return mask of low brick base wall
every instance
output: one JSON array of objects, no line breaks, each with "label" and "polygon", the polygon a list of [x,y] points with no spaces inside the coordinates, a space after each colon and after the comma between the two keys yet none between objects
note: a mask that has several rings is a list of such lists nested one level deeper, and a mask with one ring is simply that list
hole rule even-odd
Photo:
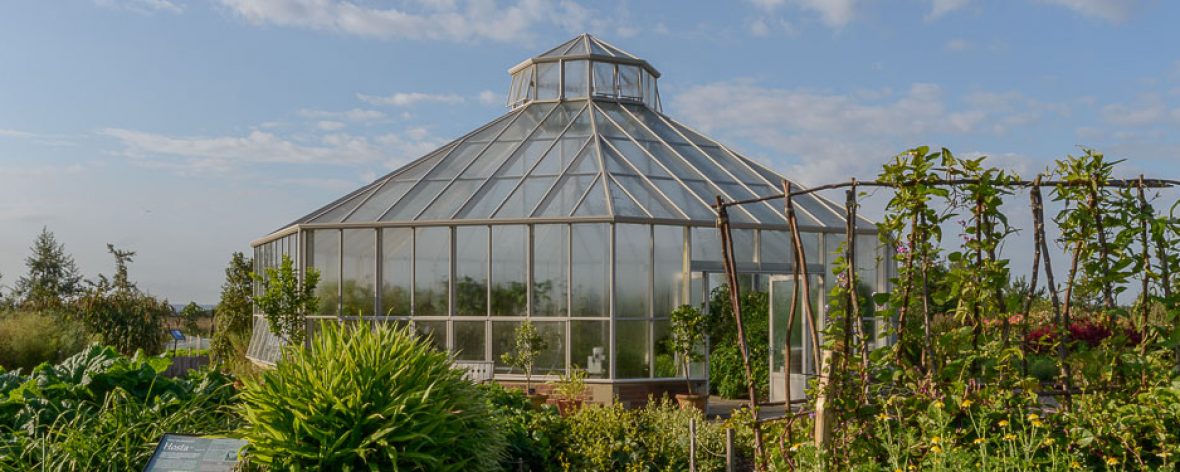
[{"label": "low brick base wall", "polygon": [[[657,398],[665,395],[671,398],[680,393],[687,393],[687,386],[683,380],[657,380],[659,381],[618,383],[587,383],[583,395],[578,397],[586,402],[602,404],[607,404],[618,402],[628,408],[640,407],[648,403],[649,398]],[[554,403],[553,393],[554,385],[549,383],[533,382],[533,388],[536,392],[550,396],[549,403]],[[496,381],[507,388],[525,390],[525,383],[517,380]],[[694,385],[694,391],[704,391],[704,381],[696,381]]]}]

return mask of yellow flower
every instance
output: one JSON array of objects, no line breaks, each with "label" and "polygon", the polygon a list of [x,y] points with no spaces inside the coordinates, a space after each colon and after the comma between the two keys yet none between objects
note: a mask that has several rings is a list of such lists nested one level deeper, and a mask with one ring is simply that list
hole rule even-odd
[{"label": "yellow flower", "polygon": [[1003,438],[1006,440],[1012,440],[1016,439],[1016,436],[1014,434],[1008,433],[1010,434],[1005,434]]},{"label": "yellow flower", "polygon": [[1038,415],[1034,413],[1029,413],[1031,414],[1027,415],[1027,419],[1030,421],[1034,421],[1039,419],[1039,417]]},{"label": "yellow flower", "polygon": [[942,450],[940,446],[936,445],[931,447],[931,451],[937,454],[942,453]]},{"label": "yellow flower", "polygon": [[982,438],[977,438],[973,441],[974,443],[975,444],[982,444],[986,441]]},{"label": "yellow flower", "polygon": [[960,403],[960,407],[965,409],[970,407],[973,403],[970,399],[965,399]]},{"label": "yellow flower", "polygon": [[890,419],[889,415],[883,412],[878,415],[877,416],[878,420],[882,421],[886,421]]},{"label": "yellow flower", "polygon": [[933,404],[933,406],[937,409],[941,409],[944,407],[944,403],[941,401],[935,401]]},{"label": "yellow flower", "polygon": [[1106,464],[1112,466],[1119,464],[1119,459],[1114,457],[1108,457],[1106,460]]},{"label": "yellow flower", "polygon": [[1030,424],[1034,427],[1040,428],[1039,427],[1043,426],[1043,424],[1041,421],[1037,420],[1033,420]]},{"label": "yellow flower", "polygon": [[1043,440],[1043,444],[1047,446],[1051,446],[1055,443],[1055,439],[1053,438],[1046,438]]},{"label": "yellow flower", "polygon": [[1081,464],[1079,462],[1075,461],[1071,461],[1070,466],[1073,469],[1079,469],[1081,468]]},{"label": "yellow flower", "polygon": [[931,443],[936,445],[941,443],[941,439],[939,436],[935,436],[930,439],[930,441]]},{"label": "yellow flower", "polygon": [[1006,427],[1010,424],[1008,420],[1000,420],[997,424],[1001,427]]}]

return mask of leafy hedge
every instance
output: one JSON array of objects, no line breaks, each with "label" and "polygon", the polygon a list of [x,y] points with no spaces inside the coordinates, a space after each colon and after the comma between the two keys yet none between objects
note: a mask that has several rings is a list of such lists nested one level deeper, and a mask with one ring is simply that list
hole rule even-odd
[{"label": "leafy hedge", "polygon": [[17,470],[141,470],[164,432],[199,434],[225,434],[237,428],[239,422],[232,411],[233,391],[231,379],[214,371],[197,371],[187,378],[171,379],[161,375],[171,362],[167,359],[136,354],[130,358],[119,355],[113,348],[94,345],[56,365],[42,364],[25,377],[16,371],[0,373],[0,466]]}]

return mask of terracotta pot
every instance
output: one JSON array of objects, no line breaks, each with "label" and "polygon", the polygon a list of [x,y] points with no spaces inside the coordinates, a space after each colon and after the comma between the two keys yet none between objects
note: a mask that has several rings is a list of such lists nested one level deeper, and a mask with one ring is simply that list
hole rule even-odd
[{"label": "terracotta pot", "polygon": [[708,397],[707,395],[693,394],[677,394],[675,397],[681,409],[686,410],[694,408],[702,412],[707,412]]},{"label": "terracotta pot", "polygon": [[548,396],[544,394],[535,393],[531,393],[526,395],[530,401],[535,407],[539,408],[547,403]]},{"label": "terracotta pot", "polygon": [[571,415],[584,405],[582,400],[576,399],[559,398],[555,402],[560,415],[564,417]]}]

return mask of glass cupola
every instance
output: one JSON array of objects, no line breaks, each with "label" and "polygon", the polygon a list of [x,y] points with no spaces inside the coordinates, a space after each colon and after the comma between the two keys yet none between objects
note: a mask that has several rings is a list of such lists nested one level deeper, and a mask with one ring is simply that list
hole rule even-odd
[{"label": "glass cupola", "polygon": [[528,59],[509,70],[512,79],[508,97],[508,106],[514,109],[533,102],[575,100],[591,97],[641,103],[657,111],[661,111],[656,80],[660,77],[659,72],[647,62],[587,34],[583,34],[541,55]]}]

